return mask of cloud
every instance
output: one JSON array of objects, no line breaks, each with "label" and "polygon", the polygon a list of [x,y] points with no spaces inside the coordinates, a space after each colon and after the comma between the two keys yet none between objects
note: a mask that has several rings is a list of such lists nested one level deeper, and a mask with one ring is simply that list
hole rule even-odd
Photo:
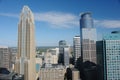
[{"label": "cloud", "polygon": [[[68,13],[56,12],[44,12],[40,13],[36,12],[38,13],[34,13],[35,21],[42,22],[43,22],[47,23],[50,27],[59,28],[70,28],[78,26],[79,28],[79,19],[80,17],[76,15]],[[120,20],[109,20],[105,19],[103,20],[99,20],[95,19],[94,22],[96,27],[100,27],[111,28],[120,28]],[[0,13],[0,16],[5,16],[10,17],[19,18],[20,15],[19,14],[11,13]]]},{"label": "cloud", "polygon": [[9,13],[0,13],[0,16],[5,16],[10,17],[19,18],[19,14]]},{"label": "cloud", "polygon": [[[75,15],[68,13],[54,12],[44,12],[42,13],[34,13],[35,21],[44,22],[55,28],[70,28],[75,26],[79,26],[79,19],[77,18],[80,18]],[[19,18],[20,15],[19,14],[9,13],[0,13],[0,16],[5,16],[10,17]]]},{"label": "cloud", "polygon": [[94,20],[96,26],[99,26],[107,28],[120,28],[120,20]]},{"label": "cloud", "polygon": [[52,26],[58,28],[62,28],[60,27],[64,28],[68,28],[76,26],[79,26],[79,22],[78,17],[72,14],[67,13],[53,12],[47,12],[43,13],[37,13],[33,14],[35,15],[35,20],[38,21],[46,22]]}]

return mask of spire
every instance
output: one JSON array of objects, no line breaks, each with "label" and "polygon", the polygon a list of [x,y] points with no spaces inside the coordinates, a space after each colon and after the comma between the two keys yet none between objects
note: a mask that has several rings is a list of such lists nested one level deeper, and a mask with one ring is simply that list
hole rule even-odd
[{"label": "spire", "polygon": [[25,5],[22,10],[20,20],[22,20],[23,21],[27,19],[31,19],[31,20],[34,24],[34,19],[33,14],[29,7],[26,5]]},{"label": "spire", "polygon": [[22,10],[23,13],[27,13],[31,11],[29,7],[25,5]]}]

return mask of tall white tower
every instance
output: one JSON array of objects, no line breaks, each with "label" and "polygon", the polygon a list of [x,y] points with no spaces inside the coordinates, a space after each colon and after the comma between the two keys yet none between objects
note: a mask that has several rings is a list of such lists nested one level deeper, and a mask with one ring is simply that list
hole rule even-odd
[{"label": "tall white tower", "polygon": [[18,26],[18,54],[16,59],[15,70],[17,73],[25,75],[24,76],[24,80],[35,80],[36,77],[35,72],[36,74],[35,69],[35,45],[34,30],[34,18],[32,12],[29,8],[28,6],[24,6],[21,13],[20,18],[20,20]]}]

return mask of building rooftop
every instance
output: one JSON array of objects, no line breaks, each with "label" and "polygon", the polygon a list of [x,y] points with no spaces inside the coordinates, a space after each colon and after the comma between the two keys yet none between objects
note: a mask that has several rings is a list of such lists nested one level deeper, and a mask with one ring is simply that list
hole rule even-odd
[{"label": "building rooftop", "polygon": [[87,14],[91,15],[91,12],[83,12],[81,13],[80,14],[81,18],[82,17]]},{"label": "building rooftop", "polygon": [[119,34],[120,32],[120,31],[112,31],[111,33],[115,34]]},{"label": "building rooftop", "polygon": [[76,36],[73,38],[80,38],[80,36]]},{"label": "building rooftop", "polygon": [[120,40],[120,31],[115,31],[111,32],[111,34],[104,35],[103,38],[105,40]]},{"label": "building rooftop", "polygon": [[79,70],[75,68],[71,68],[72,71],[77,71]]},{"label": "building rooftop", "polygon": [[42,68],[53,68],[60,69],[65,68],[65,66],[58,64],[46,64],[42,65]]}]

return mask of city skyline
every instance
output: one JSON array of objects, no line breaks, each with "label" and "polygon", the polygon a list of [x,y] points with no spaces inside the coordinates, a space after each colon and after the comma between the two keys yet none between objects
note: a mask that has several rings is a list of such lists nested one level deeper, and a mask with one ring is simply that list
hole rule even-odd
[{"label": "city skyline", "polygon": [[17,46],[17,37],[18,32],[17,32],[19,17],[22,7],[25,5],[29,6],[33,12],[33,13],[35,17],[35,25],[36,31],[35,29],[36,45],[39,46],[58,46],[59,39],[60,40],[66,40],[71,46],[73,42],[73,40],[72,42],[74,36],[79,35],[80,31],[79,25],[80,13],[85,12],[91,12],[94,19],[94,27],[97,28],[98,39],[99,41],[102,37],[102,34],[109,33],[114,30],[118,30],[120,27],[120,9],[119,11],[120,5],[120,1],[118,0],[113,0],[107,1],[109,0],[104,0],[98,1],[94,0],[88,1],[90,0],[83,1],[85,0],[79,0],[75,1],[69,0],[63,1],[53,0],[53,2],[48,0],[43,0],[37,1],[39,0],[33,1],[34,0],[26,1],[21,0],[15,1],[16,0],[11,1],[7,0],[0,0],[0,33],[1,31],[0,38],[0,45],[7,46]]}]

